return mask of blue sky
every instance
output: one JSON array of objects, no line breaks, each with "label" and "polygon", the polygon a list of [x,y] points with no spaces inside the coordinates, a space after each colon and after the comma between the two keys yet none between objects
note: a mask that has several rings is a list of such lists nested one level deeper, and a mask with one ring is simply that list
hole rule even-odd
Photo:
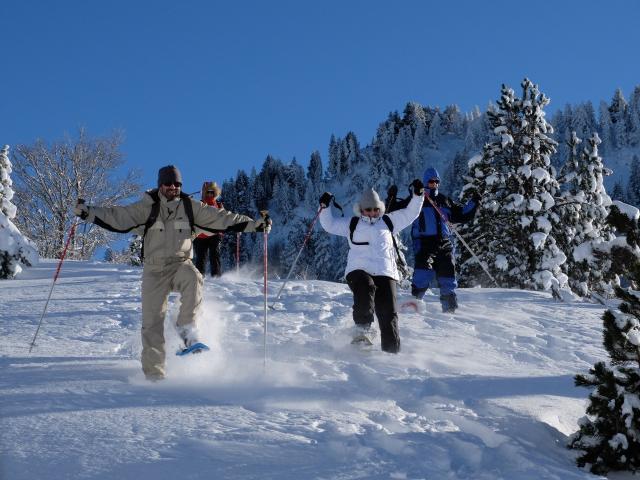
[{"label": "blue sky", "polygon": [[260,168],[267,154],[306,165],[312,151],[319,150],[326,165],[329,135],[343,136],[352,129],[364,146],[390,111],[403,109],[408,100],[441,107],[456,102],[464,112],[497,99],[502,82],[515,87],[527,75],[553,100],[549,112],[569,102],[610,100],[615,88],[622,88],[627,98],[634,86],[640,84],[639,39],[640,1],[549,1],[523,2],[510,0],[382,1],[170,1],[6,0],[0,3],[2,26],[0,92],[0,144],[32,143],[38,137],[52,142],[85,126],[91,135],[105,135],[116,129],[124,130],[127,167],[142,169],[144,187],[154,186],[158,167],[172,162],[182,169],[187,192],[197,190],[204,179],[222,180],[235,176],[238,169]]}]

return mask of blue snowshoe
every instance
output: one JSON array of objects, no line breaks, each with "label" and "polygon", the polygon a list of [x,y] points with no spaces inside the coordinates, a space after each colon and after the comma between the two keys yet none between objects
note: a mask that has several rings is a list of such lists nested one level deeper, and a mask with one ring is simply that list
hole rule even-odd
[{"label": "blue snowshoe", "polygon": [[208,346],[201,342],[197,342],[176,352],[176,356],[182,356],[190,354],[195,354],[210,350]]}]

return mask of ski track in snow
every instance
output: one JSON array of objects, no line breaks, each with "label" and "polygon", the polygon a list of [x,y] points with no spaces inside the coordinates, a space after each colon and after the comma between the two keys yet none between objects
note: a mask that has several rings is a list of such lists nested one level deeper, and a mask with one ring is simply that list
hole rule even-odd
[{"label": "ski track in snow", "polygon": [[[291,281],[274,309],[268,311],[267,362],[264,366],[262,279],[231,272],[218,279],[205,279],[205,299],[200,324],[202,339],[212,351],[184,358],[174,356],[179,341],[172,326],[180,301],[172,294],[166,327],[168,379],[160,383],[146,383],[139,367],[140,269],[98,263],[66,262],[58,281],[33,354],[27,353],[51,284],[55,263],[44,261],[15,280],[0,282],[0,420],[0,475],[2,479],[172,479],[584,479],[597,478],[574,466],[575,453],[566,449],[567,436],[577,429],[576,420],[584,415],[588,390],[573,387],[573,375],[587,370],[605,355],[601,343],[602,306],[583,302],[566,304],[554,302],[547,293],[500,289],[463,289],[459,291],[460,308],[455,315],[441,313],[437,295],[426,296],[426,313],[400,313],[402,352],[396,356],[379,351],[379,335],[372,348],[350,346],[352,296],[346,285],[319,281]],[[282,283],[275,280],[269,284],[270,306]],[[399,303],[410,297],[402,291]]]}]

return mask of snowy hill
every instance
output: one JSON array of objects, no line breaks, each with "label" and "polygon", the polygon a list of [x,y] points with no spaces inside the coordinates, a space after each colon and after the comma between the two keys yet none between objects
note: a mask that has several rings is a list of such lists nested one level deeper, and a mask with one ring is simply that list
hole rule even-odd
[{"label": "snowy hill", "polygon": [[[346,285],[319,281],[290,282],[277,309],[269,311],[267,364],[263,367],[263,303],[261,278],[252,272],[229,273],[219,280],[205,282],[205,306],[201,321],[203,339],[213,348],[210,353],[184,358],[171,355],[179,340],[168,326],[168,379],[159,383],[146,383],[139,367],[140,270],[98,263],[68,262],[64,266],[32,355],[27,353],[49,289],[56,263],[44,261],[15,280],[0,282],[0,421],[0,477],[4,479],[436,479],[596,479],[573,465],[575,453],[565,448],[568,435],[577,430],[576,422],[584,413],[588,391],[573,387],[573,374],[586,372],[595,361],[605,357],[601,342],[602,306],[586,303],[558,304],[541,292],[495,289],[459,290],[460,310],[453,316],[440,313],[437,296],[426,297],[427,314],[403,313],[400,318],[402,353],[393,356],[378,349],[362,350],[350,345],[351,295]],[[274,281],[268,288],[272,298],[282,284]],[[176,318],[176,299],[172,296],[171,317]]]}]

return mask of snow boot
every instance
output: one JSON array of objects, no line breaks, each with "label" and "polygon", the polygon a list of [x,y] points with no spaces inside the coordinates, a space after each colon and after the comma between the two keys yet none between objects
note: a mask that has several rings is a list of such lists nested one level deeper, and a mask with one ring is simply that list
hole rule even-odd
[{"label": "snow boot", "polygon": [[351,343],[355,345],[365,345],[369,346],[373,345],[373,341],[372,341],[375,336],[375,331],[371,328],[371,324],[358,324],[354,327],[353,338]]},{"label": "snow boot", "polygon": [[442,307],[442,313],[454,313],[457,308],[458,308],[457,297],[455,293],[449,294],[440,296],[440,300]]}]

